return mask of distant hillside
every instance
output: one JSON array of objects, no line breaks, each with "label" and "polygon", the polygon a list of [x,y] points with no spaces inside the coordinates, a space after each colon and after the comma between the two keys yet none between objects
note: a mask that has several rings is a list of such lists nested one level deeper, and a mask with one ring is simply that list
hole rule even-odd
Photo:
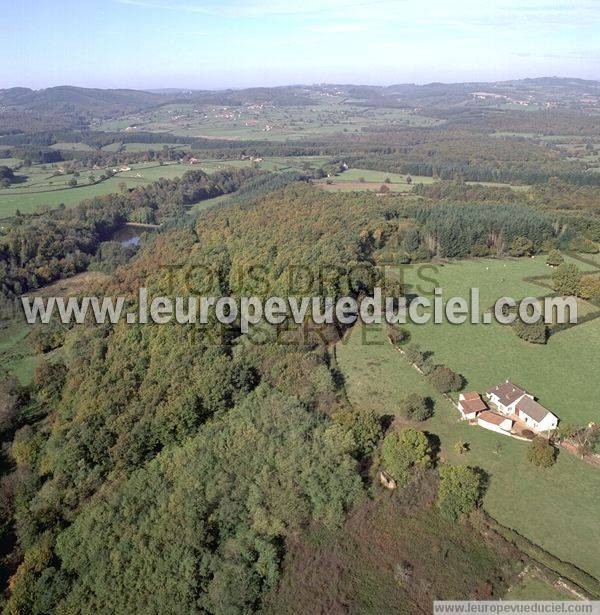
[{"label": "distant hillside", "polygon": [[554,109],[571,112],[600,112],[600,82],[580,79],[548,77],[497,82],[406,84],[383,86],[324,84],[305,86],[258,87],[236,90],[197,90],[171,89],[148,91],[125,89],[93,89],[70,86],[59,86],[40,90],[18,87],[0,90],[0,134],[86,128],[92,119],[105,119],[143,111],[172,102],[189,102],[199,105],[232,106],[263,105],[281,107],[317,105],[332,99],[359,106],[374,108],[419,108],[434,116],[447,117],[465,113],[470,122],[481,115],[481,109],[491,111],[510,108],[537,110]]},{"label": "distant hillside", "polygon": [[39,90],[33,90],[26,88],[13,88],[0,91],[0,105],[8,107],[20,107],[25,110],[49,113],[59,113],[64,112],[85,113],[99,117],[107,117],[120,113],[127,113],[151,107],[163,103],[168,99],[167,95],[127,89],[92,89],[69,86],[60,86]]},{"label": "distant hillside", "polygon": [[269,88],[252,88],[244,90],[204,91],[177,90],[149,91],[126,89],[93,89],[70,86],[59,86],[38,90],[20,87],[0,90],[0,134],[67,129],[80,129],[86,127],[91,120],[110,118],[146,110],[171,102],[182,101],[222,106],[240,106],[252,104],[265,104],[277,106],[302,106],[315,103],[308,97],[306,88],[291,87]]},{"label": "distant hillside", "polygon": [[173,96],[129,89],[92,89],[69,86],[60,86],[40,90],[18,87],[0,90],[0,133],[31,132],[77,128],[85,128],[93,118],[103,119],[144,110],[171,100]]}]

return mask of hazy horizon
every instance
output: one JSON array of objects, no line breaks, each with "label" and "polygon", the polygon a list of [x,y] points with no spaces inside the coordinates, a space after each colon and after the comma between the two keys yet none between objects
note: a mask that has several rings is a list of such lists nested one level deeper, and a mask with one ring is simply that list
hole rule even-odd
[{"label": "hazy horizon", "polygon": [[306,0],[300,5],[277,0],[176,0],[93,0],[83,3],[65,0],[49,4],[26,0],[3,7],[4,21],[12,26],[0,42],[4,62],[0,88],[19,86],[37,89],[72,83],[81,87],[149,89],[170,88],[195,89],[218,89],[312,83],[350,83],[379,85],[405,83],[474,82],[529,78],[547,74],[588,79],[600,79],[600,5],[592,1],[508,0],[483,4],[474,0],[459,0],[451,5],[443,0],[432,0],[426,6],[414,0]]},{"label": "hazy horizon", "polygon": [[412,86],[423,87],[440,84],[445,85],[461,85],[481,83],[497,83],[530,80],[558,79],[587,81],[600,83],[600,79],[584,78],[572,75],[539,75],[530,77],[509,77],[505,79],[490,80],[482,79],[459,81],[400,82],[388,82],[384,83],[349,81],[331,81],[287,83],[258,83],[254,85],[246,86],[225,85],[220,87],[207,88],[184,86],[173,86],[163,87],[159,86],[141,87],[134,87],[126,85],[89,86],[76,83],[56,83],[41,87],[35,87],[19,84],[2,85],[0,89],[26,88],[36,91],[63,87],[89,89],[112,90],[133,90],[150,92],[173,91],[197,91],[208,90],[215,91],[238,90],[256,88],[314,87],[325,86],[354,86],[375,87]]}]

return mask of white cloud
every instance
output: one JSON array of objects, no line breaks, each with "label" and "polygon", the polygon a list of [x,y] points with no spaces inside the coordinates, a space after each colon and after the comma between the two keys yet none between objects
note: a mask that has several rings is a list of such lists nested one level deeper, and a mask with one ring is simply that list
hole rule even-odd
[{"label": "white cloud", "polygon": [[330,24],[313,25],[308,27],[311,32],[328,34],[341,33],[351,33],[364,31],[367,29],[367,25],[363,23],[334,23]]},{"label": "white cloud", "polygon": [[217,16],[240,17],[318,15],[328,13],[335,14],[353,12],[357,11],[366,16],[372,11],[372,7],[377,6],[379,11],[393,11],[401,5],[407,4],[411,0],[347,0],[306,0],[296,3],[285,0],[232,0],[219,2],[212,0],[205,2],[166,2],[162,0],[113,0],[120,4],[135,6],[148,9],[162,9],[174,11],[198,13]]}]

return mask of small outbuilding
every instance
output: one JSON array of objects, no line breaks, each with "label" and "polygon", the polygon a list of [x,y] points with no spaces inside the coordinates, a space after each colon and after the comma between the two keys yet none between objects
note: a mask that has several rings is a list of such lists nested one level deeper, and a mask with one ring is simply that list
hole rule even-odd
[{"label": "small outbuilding", "polygon": [[488,409],[486,404],[477,392],[467,392],[459,394],[458,408],[461,413],[463,419],[468,420],[474,420],[480,412],[482,412]]},{"label": "small outbuilding", "polygon": [[497,413],[486,410],[478,414],[477,419],[477,424],[482,427],[496,432],[505,434],[510,433],[514,423],[512,419]]}]

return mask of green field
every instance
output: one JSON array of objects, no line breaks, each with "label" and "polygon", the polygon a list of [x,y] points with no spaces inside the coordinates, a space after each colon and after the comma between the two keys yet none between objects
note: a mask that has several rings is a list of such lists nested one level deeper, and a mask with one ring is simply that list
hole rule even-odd
[{"label": "green field", "polygon": [[82,151],[89,152],[94,151],[94,148],[82,142],[58,142],[50,146],[50,148],[55,150],[76,151]]},{"label": "green field", "polygon": [[230,166],[247,166],[250,161],[220,161],[210,160],[194,166],[179,164],[158,165],[154,163],[146,163],[127,165],[132,170],[119,172],[112,177],[96,183],[90,183],[88,176],[93,173],[97,179],[103,170],[80,171],[80,177],[76,178],[79,185],[74,188],[67,187],[67,182],[74,176],[70,175],[52,176],[59,165],[47,165],[45,170],[37,165],[17,174],[27,175],[27,181],[15,184],[8,188],[0,189],[0,219],[12,216],[18,209],[23,213],[32,213],[44,207],[54,208],[62,204],[68,207],[76,206],[82,200],[119,191],[122,184],[129,188],[148,184],[161,178],[174,179],[193,169],[199,169],[210,172]]},{"label": "green field", "polygon": [[[458,326],[446,323],[441,325],[407,326],[415,340],[425,348],[434,352],[437,360],[467,377],[469,388],[484,391],[509,377],[526,388],[564,421],[582,423],[600,419],[600,412],[595,399],[597,393],[596,358],[600,349],[600,319],[577,326],[551,337],[547,345],[533,345],[520,340],[510,328],[498,324]],[[446,297],[458,296],[469,297],[470,287],[479,287],[481,312],[487,311],[500,296],[511,296],[518,300],[526,296],[540,296],[548,294],[550,290],[523,279],[531,276],[550,275],[543,255],[535,258],[504,260],[496,259],[468,260],[431,268],[411,268],[405,277],[410,291],[420,294],[432,294],[433,283],[420,281],[418,275],[434,278]],[[592,270],[591,266],[576,262],[581,269]],[[582,313],[596,309],[587,304]]]},{"label": "green field", "polygon": [[[316,182],[319,186],[329,191],[340,192],[371,190],[378,191],[383,184],[387,185],[392,192],[403,192],[410,191],[415,184],[430,184],[437,181],[430,176],[411,176],[411,183],[407,183],[407,175],[403,174],[357,168],[350,168],[339,175]],[[517,191],[527,191],[530,187],[526,185],[516,185],[493,182],[465,182],[472,185],[482,185],[492,187],[508,187]],[[390,180],[387,184],[386,179]]]},{"label": "green field", "polygon": [[359,133],[375,126],[400,126],[429,127],[442,124],[443,120],[420,115],[410,110],[385,108],[375,109],[354,105],[339,97],[324,98],[313,94],[314,104],[303,106],[277,107],[269,105],[218,106],[187,103],[165,105],[147,112],[100,123],[98,129],[106,131],[122,131],[128,129],[165,134],[165,140],[171,135],[240,140],[244,139],[269,140],[299,139],[343,133]]},{"label": "green field", "polygon": [[[89,175],[93,174],[97,179],[102,173],[104,169],[80,171],[77,187],[71,188],[66,185],[73,175],[54,175],[62,167],[61,163],[41,166],[37,165],[17,171],[17,175],[24,177],[25,181],[14,184],[8,188],[0,189],[0,219],[12,216],[18,209],[22,213],[32,213],[44,207],[55,208],[62,204],[68,207],[73,207],[83,200],[97,196],[118,192],[123,184],[128,188],[145,185],[161,178],[174,179],[191,170],[202,170],[210,174],[230,167],[241,168],[256,164],[261,169],[268,171],[301,171],[314,169],[326,163],[330,159],[320,156],[306,157],[268,157],[255,162],[249,159],[222,160],[218,159],[203,159],[194,165],[174,163],[159,165],[154,162],[127,165],[131,170],[117,172],[113,177],[90,184]],[[6,166],[14,166],[22,161],[16,159],[4,159]],[[160,144],[127,144],[148,149],[154,146],[158,148]]]},{"label": "green field", "polygon": [[23,161],[20,159],[11,157],[7,158],[4,158],[0,157],[0,166],[7,166],[12,168],[21,163]]},{"label": "green field", "polygon": [[30,331],[30,326],[17,321],[9,323],[3,323],[0,327],[0,377],[5,373],[14,374],[24,385],[31,381],[38,359],[29,347],[27,337]]},{"label": "green field", "polygon": [[[435,181],[432,177],[422,176],[411,176],[411,183],[407,183],[407,175],[359,168],[351,168],[336,176],[315,182],[321,187],[329,191],[341,192],[371,190],[378,191],[382,185],[386,185],[393,192],[406,192],[412,190],[412,187],[417,184],[429,184]],[[386,184],[386,179],[391,180]]]},{"label": "green field", "polygon": [[[425,379],[409,365],[397,349],[388,343],[381,327],[359,327],[336,349],[339,366],[346,379],[346,389],[354,407],[395,415],[401,399],[413,391],[435,399],[435,415],[421,426],[440,437],[443,459],[482,467],[491,477],[484,501],[485,509],[501,523],[512,528],[561,559],[571,562],[600,578],[600,527],[597,522],[600,481],[597,469],[562,451],[555,466],[547,470],[537,469],[526,460],[527,443],[471,426],[459,420],[458,410],[434,391]],[[558,334],[545,346],[533,347],[520,340],[510,329],[496,325],[408,325],[413,340],[435,353],[434,359],[463,374],[468,380],[467,388],[482,391],[507,378],[512,378],[535,395],[564,421],[584,422],[599,419],[597,400],[597,359],[600,348],[600,323],[600,319]],[[466,261],[441,267],[434,275],[447,296],[459,295],[472,285],[481,287],[482,311],[498,297],[510,294],[516,298],[542,294],[540,288],[522,280],[524,276],[539,275],[545,271],[542,259]],[[461,456],[453,450],[457,441],[469,442],[470,452]]]},{"label": "green field", "polygon": [[331,158],[323,156],[305,156],[301,157],[266,157],[257,163],[261,169],[269,171],[300,171],[314,169],[322,166],[328,162]]},{"label": "green field", "polygon": [[121,150],[128,152],[145,152],[149,150],[159,151],[163,149],[165,145],[171,149],[183,151],[189,151],[192,147],[188,144],[173,143],[168,141],[157,143],[131,142],[125,143],[118,142],[112,143],[101,148],[103,152],[116,152]]},{"label": "green field", "polygon": [[566,590],[554,584],[544,577],[540,571],[534,570],[526,573],[515,586],[514,585],[504,598],[507,600],[555,600],[559,601],[572,600],[576,599],[574,595]]}]

